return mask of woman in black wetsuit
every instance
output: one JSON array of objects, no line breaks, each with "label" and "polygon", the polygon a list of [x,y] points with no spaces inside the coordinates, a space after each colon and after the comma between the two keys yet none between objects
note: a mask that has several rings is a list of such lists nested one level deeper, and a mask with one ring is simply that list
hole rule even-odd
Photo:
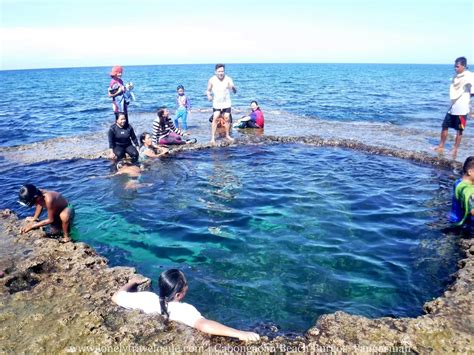
[{"label": "woman in black wetsuit", "polygon": [[139,154],[136,148],[138,145],[138,141],[136,135],[132,126],[128,124],[125,114],[119,113],[114,124],[110,128],[108,134],[109,145],[110,151],[110,158],[119,161],[124,158],[126,152],[131,158],[133,162],[137,162]]}]

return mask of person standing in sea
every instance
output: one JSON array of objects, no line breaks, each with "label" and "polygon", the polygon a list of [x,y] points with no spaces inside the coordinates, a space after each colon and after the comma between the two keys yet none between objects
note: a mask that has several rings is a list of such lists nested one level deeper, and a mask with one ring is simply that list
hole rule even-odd
[{"label": "person standing in sea", "polygon": [[225,74],[225,64],[215,64],[215,74],[209,79],[207,89],[207,97],[209,101],[213,101],[213,118],[211,128],[211,144],[215,145],[215,136],[219,120],[218,117],[222,115],[224,117],[225,125],[224,124],[226,139],[232,143],[233,139],[230,135],[230,124],[231,106],[230,91],[232,91],[235,95],[237,91],[231,78]]},{"label": "person standing in sea", "polygon": [[124,84],[122,79],[123,69],[121,66],[117,65],[112,68],[110,73],[111,79],[108,90],[108,95],[112,100],[112,106],[116,119],[120,113],[124,113],[128,123],[128,107],[129,101],[126,94],[127,90]]},{"label": "person standing in sea", "polygon": [[467,61],[465,57],[460,57],[455,60],[455,64],[454,66],[456,74],[453,78],[450,86],[449,93],[451,102],[451,106],[446,115],[442,124],[442,128],[439,145],[435,149],[436,151],[443,152],[448,134],[448,129],[453,128],[457,131],[456,134],[454,146],[452,152],[453,158],[456,158],[464,130],[466,126],[468,116],[470,112],[470,102],[471,90],[474,85],[474,74],[467,69]]}]

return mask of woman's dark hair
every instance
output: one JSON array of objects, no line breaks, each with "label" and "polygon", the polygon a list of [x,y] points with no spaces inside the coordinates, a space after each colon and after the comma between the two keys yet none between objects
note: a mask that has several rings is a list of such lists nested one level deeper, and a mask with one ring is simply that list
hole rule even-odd
[{"label": "woman's dark hair", "polygon": [[140,136],[139,140],[140,144],[140,146],[143,146],[144,144],[145,139],[147,135],[151,135],[147,132],[143,132]]},{"label": "woman's dark hair", "polygon": [[187,283],[184,273],[177,269],[171,269],[161,273],[158,283],[159,283],[159,295],[161,310],[161,314],[166,317],[166,322],[169,318],[169,315],[167,307],[168,302],[173,301],[177,293],[182,292],[185,287]]},{"label": "woman's dark hair", "polygon": [[463,165],[463,174],[467,174],[469,169],[474,169],[474,156],[469,156],[465,161]]},{"label": "woman's dark hair", "polygon": [[163,106],[163,107],[158,108],[157,113],[158,118],[159,116],[159,123],[162,130],[165,128],[165,122],[164,113],[167,108]]},{"label": "woman's dark hair", "polygon": [[178,85],[176,90],[178,91],[179,89],[183,89],[184,91],[184,86],[182,85]]},{"label": "woman's dark hair", "polygon": [[259,107],[258,102],[255,100],[251,101],[251,104],[254,103],[255,103],[257,107]]}]

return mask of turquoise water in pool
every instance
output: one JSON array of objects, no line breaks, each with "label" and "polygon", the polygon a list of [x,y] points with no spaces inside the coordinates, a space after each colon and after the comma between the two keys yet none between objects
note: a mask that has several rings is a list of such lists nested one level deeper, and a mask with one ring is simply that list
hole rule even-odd
[{"label": "turquoise water in pool", "polygon": [[59,190],[74,203],[77,212],[73,238],[91,244],[114,265],[135,266],[139,272],[155,280],[164,269],[174,267],[183,269],[190,283],[187,301],[193,304],[207,317],[234,326],[248,329],[270,324],[278,325],[283,331],[303,331],[311,326],[319,315],[340,310],[369,317],[388,316],[413,316],[421,314],[423,303],[441,294],[449,282],[459,256],[454,237],[442,232],[451,182],[448,172],[398,159],[333,148],[319,148],[296,144],[246,146],[186,152],[169,159],[153,162],[143,174],[138,189],[126,190],[126,177],[108,177],[110,161],[60,161],[16,167],[1,174],[0,184],[4,189],[0,204],[19,212],[22,217],[34,213],[15,204],[17,191],[26,178],[41,187]]}]

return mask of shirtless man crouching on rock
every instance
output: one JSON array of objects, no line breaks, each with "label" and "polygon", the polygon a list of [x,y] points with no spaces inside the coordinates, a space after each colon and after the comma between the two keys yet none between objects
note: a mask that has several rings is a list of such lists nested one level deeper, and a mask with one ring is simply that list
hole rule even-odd
[{"label": "shirtless man crouching on rock", "polygon": [[[51,225],[51,234],[58,234],[62,228],[63,234],[63,238],[59,241],[64,242],[71,242],[70,229],[74,216],[74,210],[72,206],[59,192],[51,191],[41,190],[30,184],[26,184],[20,188],[19,195],[19,202],[23,205],[28,207],[37,206],[33,217],[27,217],[26,221],[32,221],[33,222],[20,229],[20,233],[26,233],[33,229],[39,228],[47,225]],[[44,207],[47,211],[47,218],[39,222],[39,217]]]}]

